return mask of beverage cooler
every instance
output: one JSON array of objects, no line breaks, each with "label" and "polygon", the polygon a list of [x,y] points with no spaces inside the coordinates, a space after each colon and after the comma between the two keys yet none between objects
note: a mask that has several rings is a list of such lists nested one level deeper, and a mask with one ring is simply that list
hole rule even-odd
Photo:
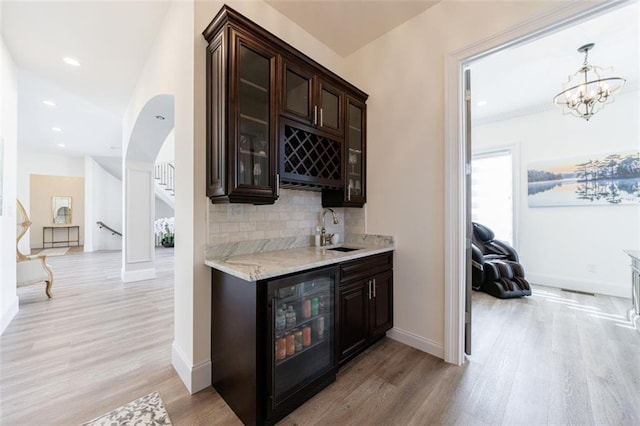
[{"label": "beverage cooler", "polygon": [[268,308],[268,359],[267,363],[269,396],[267,405],[268,418],[277,419],[289,412],[335,379],[337,368],[334,339],[335,308],[338,270],[332,267],[270,281],[267,286]]}]

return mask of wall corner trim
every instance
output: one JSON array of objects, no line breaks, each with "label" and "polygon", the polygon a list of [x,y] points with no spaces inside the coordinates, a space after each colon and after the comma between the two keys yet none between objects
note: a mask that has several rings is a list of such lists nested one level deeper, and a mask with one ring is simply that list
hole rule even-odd
[{"label": "wall corner trim", "polygon": [[212,365],[211,360],[207,360],[192,366],[187,358],[174,341],[172,344],[172,365],[187,389],[192,395],[212,385]]},{"label": "wall corner trim", "polygon": [[401,329],[395,327],[387,332],[387,337],[422,351],[444,360],[444,348],[443,344]]},{"label": "wall corner trim", "polygon": [[122,281],[126,283],[131,282],[154,279],[156,276],[155,272],[155,268],[148,268],[148,269],[129,271],[125,271],[123,268],[121,272],[121,277]]},{"label": "wall corner trim", "polygon": [[19,310],[19,300],[17,295],[9,305],[5,312],[2,313],[0,325],[0,335],[2,334],[15,316]]}]

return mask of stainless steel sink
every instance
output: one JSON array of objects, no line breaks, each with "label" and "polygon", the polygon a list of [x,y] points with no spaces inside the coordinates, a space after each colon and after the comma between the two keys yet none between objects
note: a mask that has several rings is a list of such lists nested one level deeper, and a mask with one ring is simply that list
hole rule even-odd
[{"label": "stainless steel sink", "polygon": [[352,251],[359,250],[358,248],[354,248],[341,246],[339,247],[327,248],[327,250],[338,251],[344,252],[348,252]]}]

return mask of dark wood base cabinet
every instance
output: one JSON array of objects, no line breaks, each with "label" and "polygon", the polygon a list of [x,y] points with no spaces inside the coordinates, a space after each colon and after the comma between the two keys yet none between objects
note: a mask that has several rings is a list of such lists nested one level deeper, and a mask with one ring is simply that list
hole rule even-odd
[{"label": "dark wood base cabinet", "polygon": [[263,281],[249,282],[214,269],[212,275],[212,385],[244,424],[274,424],[336,379],[337,367],[335,337],[335,304],[338,279],[338,268],[333,266]]},{"label": "dark wood base cabinet", "polygon": [[338,293],[338,362],[342,365],[359,354],[376,341],[385,336],[386,331],[393,327],[393,289],[392,252],[363,259],[341,264],[341,278]]},{"label": "dark wood base cabinet", "polygon": [[211,350],[213,386],[244,424],[274,424],[335,380],[338,366],[355,356],[384,335],[393,323],[393,303],[392,252],[263,281],[249,282],[218,270],[212,269],[212,309]]}]

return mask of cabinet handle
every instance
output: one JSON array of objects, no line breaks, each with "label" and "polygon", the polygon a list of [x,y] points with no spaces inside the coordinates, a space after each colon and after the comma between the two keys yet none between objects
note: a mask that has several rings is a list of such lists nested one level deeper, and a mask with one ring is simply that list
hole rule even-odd
[{"label": "cabinet handle", "polygon": [[276,194],[279,198],[280,192],[280,176],[278,172],[276,175]]},{"label": "cabinet handle", "polygon": [[313,121],[314,125],[317,125],[317,106],[314,106],[314,119]]},{"label": "cabinet handle", "polygon": [[376,298],[376,279],[373,279],[373,298]]},{"label": "cabinet handle", "polygon": [[348,189],[348,201],[352,200],[351,199],[351,187],[349,184]]},{"label": "cabinet handle", "polygon": [[323,108],[320,108],[320,127],[323,127]]},{"label": "cabinet handle", "polygon": [[373,298],[371,296],[372,288],[371,290],[371,285],[372,283],[370,279],[368,282],[368,297],[369,299]]}]

